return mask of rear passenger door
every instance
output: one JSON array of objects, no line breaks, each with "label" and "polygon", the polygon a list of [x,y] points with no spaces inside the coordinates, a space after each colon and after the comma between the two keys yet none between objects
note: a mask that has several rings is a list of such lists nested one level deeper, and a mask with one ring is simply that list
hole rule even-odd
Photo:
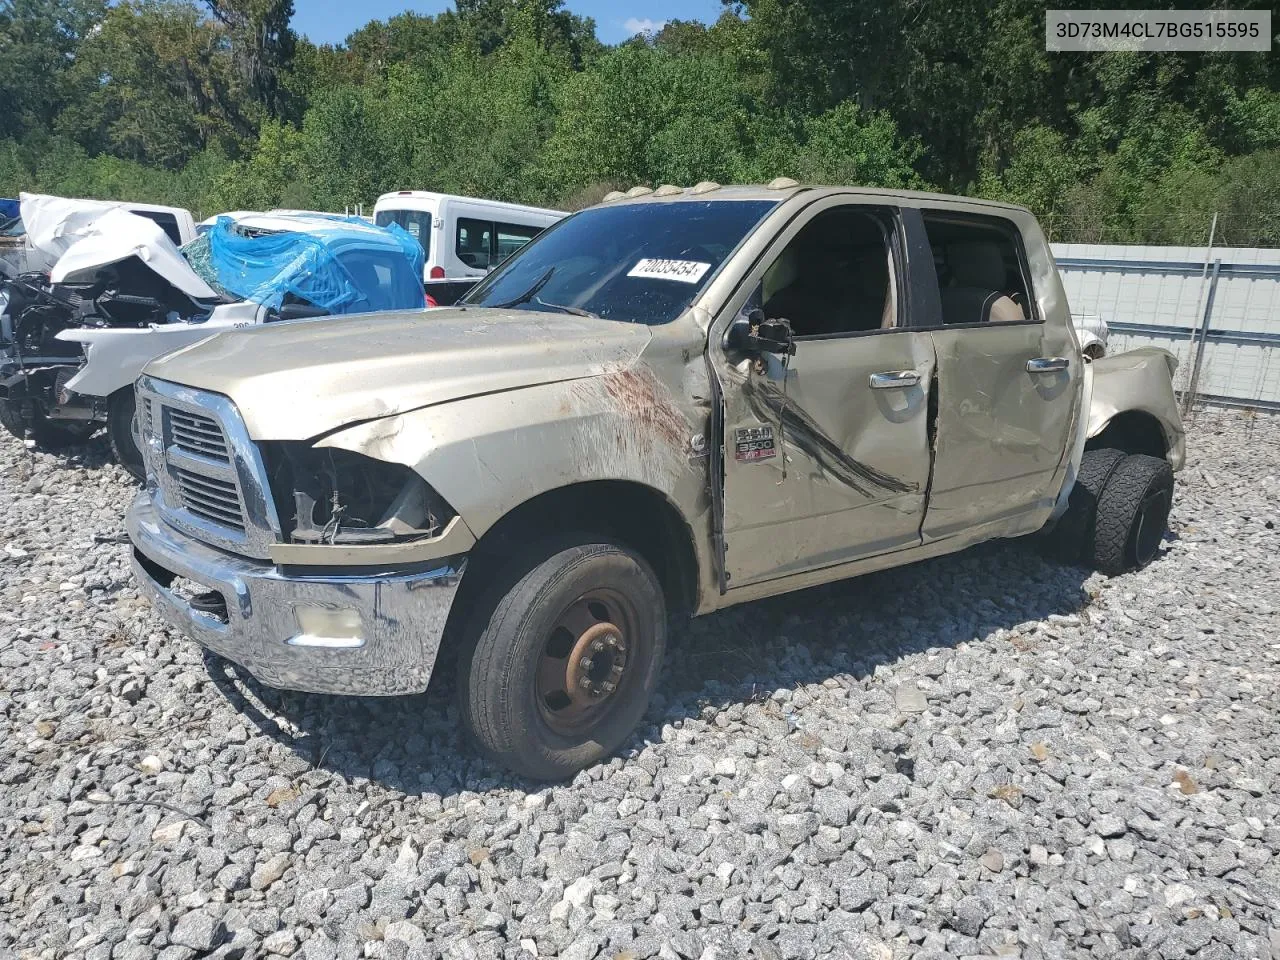
[{"label": "rear passenger door", "polygon": [[922,532],[925,543],[991,524],[1005,525],[1022,517],[1030,523],[1056,500],[1055,479],[1073,428],[1081,371],[1068,323],[1046,323],[1044,291],[1035,291],[1023,239],[1014,221],[1001,216],[925,208],[914,225],[924,232],[933,255],[939,307],[929,326],[937,359],[938,386],[935,458],[927,512]]}]

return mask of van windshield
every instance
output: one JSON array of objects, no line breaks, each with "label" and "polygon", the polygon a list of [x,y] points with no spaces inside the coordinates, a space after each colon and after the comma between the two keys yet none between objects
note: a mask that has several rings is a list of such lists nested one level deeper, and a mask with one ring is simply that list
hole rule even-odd
[{"label": "van windshield", "polygon": [[377,226],[384,227],[393,223],[403,228],[422,246],[426,260],[429,262],[431,257],[430,240],[432,217],[428,211],[402,209],[386,209],[375,212],[375,222]]},{"label": "van windshield", "polygon": [[596,207],[577,213],[546,230],[490,275],[461,302],[466,305],[577,313],[606,319],[659,325],[675,319],[698,295],[731,252],[776,204],[772,199],[658,202]]}]

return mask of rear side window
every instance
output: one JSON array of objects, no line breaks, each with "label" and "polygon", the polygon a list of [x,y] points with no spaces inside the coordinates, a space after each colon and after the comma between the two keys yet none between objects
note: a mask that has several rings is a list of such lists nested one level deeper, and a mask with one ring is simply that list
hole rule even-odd
[{"label": "rear side window", "polygon": [[496,254],[498,263],[506,259],[526,244],[541,232],[541,227],[503,223],[496,223]]},{"label": "rear side window", "polygon": [[460,217],[457,223],[456,252],[459,259],[469,267],[477,269],[488,269],[505,260],[543,231],[542,227]]},{"label": "rear side window", "polygon": [[375,219],[376,226],[384,227],[393,223],[405,229],[422,247],[427,261],[431,257],[430,238],[432,223],[432,215],[425,211],[401,209],[378,210]]},{"label": "rear side window", "polygon": [[421,277],[409,268],[406,258],[372,251],[356,250],[339,254],[338,260],[357,285],[364,300],[363,308],[376,310],[394,308],[403,309],[421,304],[423,287]]},{"label": "rear side window", "polygon": [[156,211],[134,210],[134,214],[148,219],[156,223],[175,244],[180,246],[183,242],[176,216],[170,213]]},{"label": "rear side window", "polygon": [[460,217],[457,222],[456,255],[466,266],[477,269],[488,269],[493,261],[493,246],[494,226],[492,222]]},{"label": "rear side window", "polygon": [[945,213],[932,214],[926,211],[923,216],[938,279],[943,323],[947,325],[968,325],[1007,322],[1023,322],[1034,319],[1030,288],[1020,236],[1014,224],[1004,218]]}]

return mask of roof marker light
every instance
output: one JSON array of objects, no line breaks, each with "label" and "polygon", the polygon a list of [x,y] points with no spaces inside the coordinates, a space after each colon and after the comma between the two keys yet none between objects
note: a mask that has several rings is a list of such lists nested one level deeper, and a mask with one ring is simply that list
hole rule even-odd
[{"label": "roof marker light", "polygon": [[798,181],[788,177],[777,177],[768,184],[768,189],[779,190],[784,190],[793,188],[799,186]]},{"label": "roof marker light", "polygon": [[625,197],[627,195],[622,192],[614,189],[605,195],[602,202],[608,203]]},{"label": "roof marker light", "polygon": [[692,187],[689,192],[693,195],[700,195],[712,192],[721,189],[721,185],[713,181],[703,181]]},{"label": "roof marker light", "polygon": [[685,191],[680,187],[668,184],[663,184],[654,193],[654,197],[666,197],[680,195]]},{"label": "roof marker light", "polygon": [[629,198],[635,198],[649,195],[653,193],[652,189],[646,186],[637,185],[626,192],[625,196]]}]

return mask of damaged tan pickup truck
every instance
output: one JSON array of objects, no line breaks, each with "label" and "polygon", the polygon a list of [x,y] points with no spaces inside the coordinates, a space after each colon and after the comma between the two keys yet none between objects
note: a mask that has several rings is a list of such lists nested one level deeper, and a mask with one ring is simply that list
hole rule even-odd
[{"label": "damaged tan pickup truck", "polygon": [[670,610],[699,613],[959,550],[983,540],[1045,532],[1061,554],[1116,574],[1151,561],[1162,540],[1185,441],[1171,386],[1174,358],[1154,349],[1083,361],[1052,255],[1032,215],[1019,207],[925,194],[800,186],[781,180],[768,186],[637,189],[561,221],[500,266],[458,308],[283,324],[214,337],[150,364],[136,391],[149,481],[127,516],[138,581],[178,629],[274,686],[320,692],[387,696],[425,690],[443,641],[458,644],[460,715],[489,757],[533,778],[562,778],[618,749],[641,718],[661,670]]}]

